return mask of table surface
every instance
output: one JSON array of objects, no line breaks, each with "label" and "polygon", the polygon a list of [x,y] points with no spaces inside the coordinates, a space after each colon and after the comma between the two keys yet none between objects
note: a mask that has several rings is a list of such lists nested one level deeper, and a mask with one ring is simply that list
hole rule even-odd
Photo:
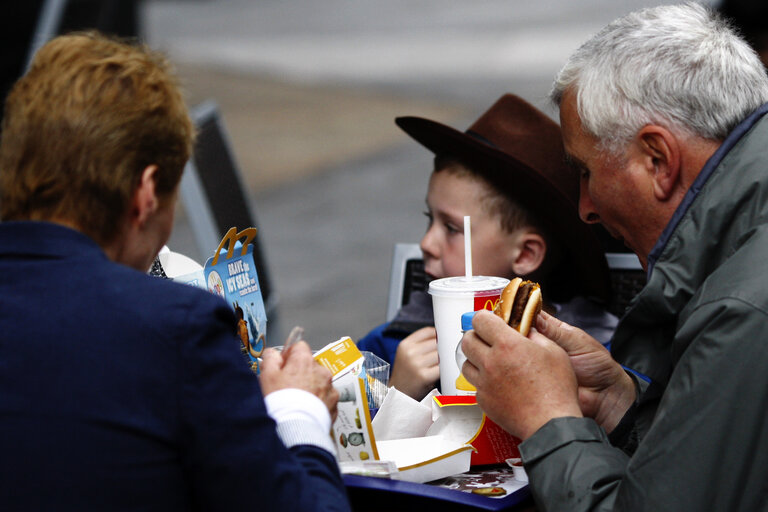
[{"label": "table surface", "polygon": [[406,511],[418,511],[438,509],[442,512],[481,510],[505,510],[519,512],[528,512],[536,510],[527,485],[504,498],[490,498],[432,485],[352,475],[345,475],[344,479],[353,510],[363,512]]}]

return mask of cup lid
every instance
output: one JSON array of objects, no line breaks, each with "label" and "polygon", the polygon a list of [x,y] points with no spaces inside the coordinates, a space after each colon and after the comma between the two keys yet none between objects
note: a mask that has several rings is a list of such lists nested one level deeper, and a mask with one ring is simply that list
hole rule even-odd
[{"label": "cup lid", "polygon": [[510,282],[506,278],[491,276],[471,276],[473,277],[460,276],[456,277],[442,278],[431,281],[429,285],[429,293],[433,295],[452,295],[464,293],[490,292],[502,289]]}]

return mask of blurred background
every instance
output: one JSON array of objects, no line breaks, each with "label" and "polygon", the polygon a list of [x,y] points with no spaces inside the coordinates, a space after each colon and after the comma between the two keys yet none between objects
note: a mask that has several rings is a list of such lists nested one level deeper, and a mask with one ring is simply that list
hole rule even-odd
[{"label": "blurred background", "polygon": [[[292,325],[302,325],[312,346],[318,348],[344,335],[357,339],[384,321],[393,245],[397,242],[419,242],[425,228],[424,202],[433,156],[394,126],[395,116],[416,114],[464,130],[502,94],[512,91],[557,118],[546,98],[554,74],[578,45],[607,22],[634,9],[670,2],[647,0],[482,0],[396,0],[360,2],[345,0],[176,0],[109,1],[71,0],[63,25],[77,27],[78,17],[94,19],[109,31],[138,35],[168,54],[177,67],[192,106],[213,99],[218,106],[259,232],[258,237],[277,304],[277,314],[270,318],[268,345],[279,345]],[[27,44],[40,2],[12,2],[5,18],[4,75],[13,74],[13,45]],[[187,212],[181,204],[169,247],[202,263],[208,257],[195,246]]]}]

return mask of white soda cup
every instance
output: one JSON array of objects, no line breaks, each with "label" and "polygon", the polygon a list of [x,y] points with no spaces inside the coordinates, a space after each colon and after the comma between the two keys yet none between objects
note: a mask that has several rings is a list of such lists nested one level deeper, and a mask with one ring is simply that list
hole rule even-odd
[{"label": "white soda cup", "polygon": [[493,310],[498,302],[502,290],[509,283],[509,279],[487,276],[461,276],[433,280],[428,287],[432,298],[438,347],[441,391],[443,395],[474,394],[474,388],[467,383],[457,389],[457,380],[460,376],[460,369],[456,361],[455,353],[462,336],[461,317],[463,313],[484,309]]}]

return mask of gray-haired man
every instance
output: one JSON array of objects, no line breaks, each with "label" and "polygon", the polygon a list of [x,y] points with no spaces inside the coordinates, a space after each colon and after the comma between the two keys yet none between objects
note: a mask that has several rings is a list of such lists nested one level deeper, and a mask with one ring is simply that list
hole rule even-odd
[{"label": "gray-haired man", "polygon": [[[488,314],[479,314],[462,344],[468,360],[463,373],[478,389],[478,401],[492,419],[526,441],[520,446],[537,503],[547,510],[764,510],[768,505],[768,420],[768,355],[764,335],[768,321],[768,275],[762,268],[768,257],[768,117],[768,78],[758,56],[723,22],[700,5],[688,4],[640,10],[610,24],[575,52],[556,79],[551,98],[559,105],[566,153],[581,173],[580,215],[586,223],[599,222],[638,254],[648,274],[648,283],[621,320],[613,340],[613,357],[585,333],[543,314],[531,339],[524,338]],[[652,377],[650,387],[623,370],[619,363]]]}]

